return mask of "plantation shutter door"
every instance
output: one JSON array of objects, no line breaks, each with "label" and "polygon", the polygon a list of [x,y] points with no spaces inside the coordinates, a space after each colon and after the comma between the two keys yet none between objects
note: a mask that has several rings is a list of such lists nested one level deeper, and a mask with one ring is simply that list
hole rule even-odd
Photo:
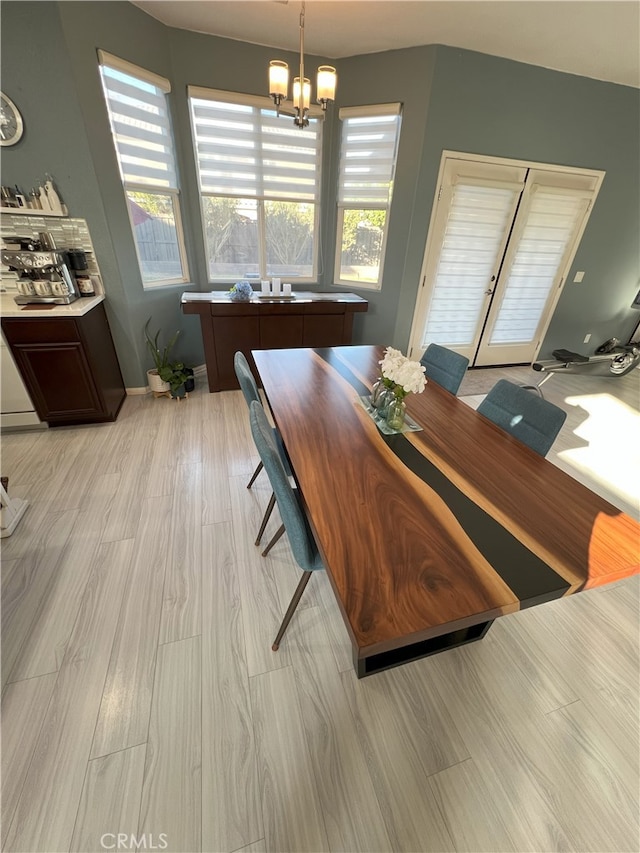
[{"label": "plantation shutter door", "polygon": [[514,228],[483,338],[476,360],[477,365],[530,361],[549,312],[555,303],[553,291],[561,288],[563,271],[573,253],[594,196],[593,187],[594,179],[586,176],[569,181],[573,186],[561,186],[564,175],[531,170],[523,200]]},{"label": "plantation shutter door", "polygon": [[411,357],[419,357],[431,341],[446,346],[468,357],[472,366],[529,363],[536,357],[583,232],[605,173],[575,169],[546,169],[538,164],[487,162],[446,155],[443,161],[441,181],[429,231],[421,285],[419,289],[410,340]]},{"label": "plantation shutter door", "polygon": [[524,187],[525,170],[517,167],[499,166],[470,162],[450,161],[446,166],[434,224],[432,228],[430,259],[425,278],[425,292],[430,298],[419,339],[415,342],[422,352],[430,342],[440,343],[472,359],[476,349],[493,287],[508,238],[515,211]]}]

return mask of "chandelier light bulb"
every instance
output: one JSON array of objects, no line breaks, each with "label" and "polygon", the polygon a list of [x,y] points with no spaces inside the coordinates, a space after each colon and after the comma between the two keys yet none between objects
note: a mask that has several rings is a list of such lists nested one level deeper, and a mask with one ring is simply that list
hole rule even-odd
[{"label": "chandelier light bulb", "polygon": [[332,66],[324,65],[318,68],[316,90],[317,88],[317,102],[321,104],[323,109],[326,109],[327,103],[335,100],[335,95],[337,79],[336,69]]},{"label": "chandelier light bulb", "polygon": [[[303,94],[303,109],[308,110],[310,105],[311,85],[309,78],[304,77]],[[293,86],[293,102],[295,107],[299,107],[300,103],[300,78],[295,76]]]},{"label": "chandelier light bulb", "polygon": [[269,92],[275,103],[279,105],[281,101],[286,100],[288,91],[289,70],[287,63],[279,60],[272,60],[269,65]]}]

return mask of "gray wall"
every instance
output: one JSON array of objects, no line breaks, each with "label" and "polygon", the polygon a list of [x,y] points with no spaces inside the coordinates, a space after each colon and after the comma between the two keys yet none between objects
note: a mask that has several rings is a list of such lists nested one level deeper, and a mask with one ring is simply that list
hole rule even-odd
[{"label": "gray wall", "polygon": [[[381,291],[356,291],[369,300],[369,311],[358,316],[354,331],[358,343],[392,343],[405,349],[409,337],[399,336],[394,332],[403,282],[407,276],[408,253],[414,229],[423,230],[422,213],[416,215],[416,205],[420,206],[419,185],[415,178],[421,171],[426,120],[430,107],[430,93],[433,80],[436,47],[421,47],[345,59],[338,64],[338,107],[397,102],[404,105],[390,217]],[[331,191],[326,212],[327,219],[324,269],[326,286],[332,284],[336,233],[335,191]],[[336,120],[332,138],[334,157],[331,173],[331,186],[336,187],[339,163],[340,122]]]},{"label": "gray wall", "polygon": [[[169,335],[179,328],[184,331],[177,353],[191,364],[203,363],[198,318],[182,316],[178,300],[183,290],[209,290],[186,94],[188,84],[262,94],[266,91],[268,60],[280,56],[295,65],[295,54],[166,27],[127,2],[65,2],[12,2],[2,4],[2,86],[23,112],[26,130],[21,143],[2,152],[2,182],[32,187],[47,172],[53,174],[71,214],[87,219],[105,282],[108,313],[127,386],[144,385],[144,370],[150,366],[141,331],[148,316]],[[370,301],[369,312],[356,318],[355,342],[392,343],[404,349],[407,345],[441,152],[447,149],[601,169],[608,172],[573,267],[586,271],[584,284],[566,286],[543,346],[543,356],[557,345],[590,352],[580,341],[591,330],[593,347],[612,335],[623,338],[635,327],[639,315],[628,307],[639,286],[639,102],[636,90],[447,47],[431,46],[338,60],[338,103],[329,109],[325,124],[320,289],[332,289],[336,218],[334,189],[338,166],[339,106],[402,101],[404,111],[382,291],[361,291]],[[171,97],[191,280],[188,285],[143,291],[97,69],[97,47],[171,79]],[[313,66],[325,58],[309,57]]]},{"label": "gray wall", "polygon": [[110,231],[110,225],[101,195],[84,118],[57,5],[49,2],[30,3],[12,2],[1,6],[1,85],[20,109],[25,123],[24,137],[16,146],[2,149],[2,184],[18,184],[25,190],[42,182],[45,171],[52,174],[71,215],[87,219],[108,295],[107,310],[120,362],[127,385],[140,385],[137,353],[127,312],[121,308],[126,305],[126,297],[118,266],[117,253]]},{"label": "gray wall", "polygon": [[[144,290],[140,274],[115,152],[111,136],[97,65],[97,48],[102,49],[171,80],[173,76],[170,51],[170,29],[126,2],[62,2],[57,4],[75,79],[75,91],[79,101],[97,179],[97,194],[101,198],[109,226],[110,237],[116,259],[120,285],[114,293],[113,312],[128,325],[130,342],[137,355],[127,367],[126,385],[145,385],[144,370],[152,365],[144,344],[143,327],[148,317],[152,316],[151,329],[163,329],[162,341],[171,336],[175,330],[181,329],[183,334],[174,354],[190,364],[198,364],[204,361],[198,318],[183,316],[180,310],[180,297],[183,291],[200,289],[193,264],[195,223],[190,219],[188,205],[184,213],[185,236],[193,284]],[[175,138],[179,175],[183,176],[187,168],[184,158],[188,129]],[[169,96],[171,108],[175,115],[177,95],[173,90]],[[86,216],[92,235],[93,225],[88,212]],[[107,286],[108,300],[112,300],[112,290]]]},{"label": "gray wall", "polygon": [[[603,170],[607,173],[541,350],[541,358],[550,357],[553,348],[563,347],[590,355],[601,342],[613,336],[626,341],[640,318],[629,306],[640,285],[640,96],[636,89],[575,76],[468,51],[438,45],[418,184],[421,201],[416,207],[407,248],[407,259],[399,302],[394,339],[403,347],[408,340],[425,242],[442,150],[452,150]],[[576,270],[586,271],[583,284],[571,283]],[[594,335],[589,345],[582,344],[587,331]]]}]

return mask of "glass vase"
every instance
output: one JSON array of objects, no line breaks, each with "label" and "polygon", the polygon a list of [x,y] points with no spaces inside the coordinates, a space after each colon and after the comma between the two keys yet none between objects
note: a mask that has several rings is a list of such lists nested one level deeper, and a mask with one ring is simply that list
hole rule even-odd
[{"label": "glass vase", "polygon": [[370,397],[371,406],[375,409],[379,408],[383,396],[388,389],[384,383],[384,379],[381,375],[373,385]]},{"label": "glass vase", "polygon": [[381,419],[385,420],[387,419],[389,407],[395,398],[395,394],[391,388],[385,387],[379,398],[377,406],[377,416]]},{"label": "glass vase", "polygon": [[387,424],[389,428],[395,431],[401,431],[404,425],[405,421],[406,406],[405,402],[394,395],[394,397],[388,407],[386,418]]}]

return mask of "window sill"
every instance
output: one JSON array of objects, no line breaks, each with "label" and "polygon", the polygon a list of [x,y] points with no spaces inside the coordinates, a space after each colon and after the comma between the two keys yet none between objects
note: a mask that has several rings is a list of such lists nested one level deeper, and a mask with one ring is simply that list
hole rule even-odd
[{"label": "window sill", "polygon": [[379,292],[383,289],[381,284],[364,284],[356,281],[344,282],[337,282],[333,281],[333,286],[343,288],[350,290],[361,290]]}]

